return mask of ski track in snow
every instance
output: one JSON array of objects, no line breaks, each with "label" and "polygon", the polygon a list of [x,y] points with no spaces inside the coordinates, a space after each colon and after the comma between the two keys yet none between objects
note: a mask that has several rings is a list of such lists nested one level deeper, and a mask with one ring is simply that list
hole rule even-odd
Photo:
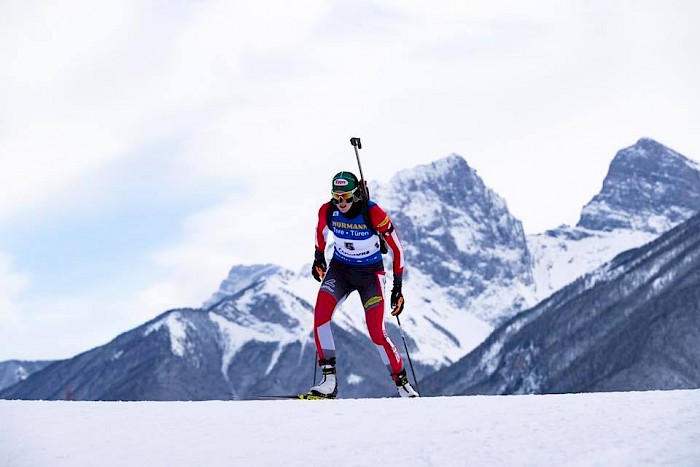
[{"label": "ski track in snow", "polygon": [[0,465],[5,467],[36,466],[119,466],[136,465],[159,466],[307,466],[311,465],[362,466],[373,465],[436,466],[585,466],[594,465],[617,466],[661,465],[698,466],[700,462],[700,390],[531,396],[489,396],[317,401],[97,402],[0,401]]}]

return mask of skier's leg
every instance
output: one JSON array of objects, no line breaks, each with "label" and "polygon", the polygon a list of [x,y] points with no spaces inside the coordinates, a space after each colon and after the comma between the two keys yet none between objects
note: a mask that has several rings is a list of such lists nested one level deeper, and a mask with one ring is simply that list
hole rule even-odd
[{"label": "skier's leg", "polygon": [[371,340],[375,345],[384,363],[391,374],[397,374],[403,369],[403,365],[400,353],[387,334],[384,324],[384,312],[385,308],[384,291],[385,274],[384,271],[376,271],[371,281],[359,290],[361,299],[365,309],[366,322]]},{"label": "skier's leg", "polygon": [[343,283],[336,267],[331,264],[319,291],[314,312],[314,335],[319,359],[318,363],[322,371],[322,378],[320,382],[309,390],[309,394],[333,399],[337,394],[335,346],[331,329],[331,319],[334,311],[344,301],[348,294],[347,285]]},{"label": "skier's leg", "polygon": [[314,314],[314,335],[319,361],[335,358],[335,346],[331,328],[331,319],[334,312],[342,303],[345,299],[345,296],[338,300],[330,293],[324,290],[320,290],[318,294]]},{"label": "skier's leg", "polygon": [[314,335],[319,361],[335,358],[335,346],[331,329],[331,318],[336,308],[342,303],[349,293],[347,284],[343,281],[340,273],[343,268],[332,262],[321,285],[318,293],[314,313]]},{"label": "skier's leg", "polygon": [[365,282],[359,290],[365,309],[367,327],[371,338],[377,348],[384,363],[387,367],[396,385],[398,393],[401,397],[418,397],[419,395],[412,387],[408,381],[401,357],[399,352],[387,334],[384,325],[384,312],[385,308],[384,293],[384,271],[376,271],[374,275],[374,280]]},{"label": "skier's leg", "polygon": [[[366,320],[371,339],[377,348],[396,385],[398,393],[401,397],[418,397],[419,395],[412,387],[407,378],[406,372],[403,366],[402,360],[399,352],[387,334],[384,325],[384,314],[385,304],[382,296],[376,295],[369,298],[362,297],[364,302],[366,311]],[[383,287],[379,287],[379,292],[383,292]]]}]

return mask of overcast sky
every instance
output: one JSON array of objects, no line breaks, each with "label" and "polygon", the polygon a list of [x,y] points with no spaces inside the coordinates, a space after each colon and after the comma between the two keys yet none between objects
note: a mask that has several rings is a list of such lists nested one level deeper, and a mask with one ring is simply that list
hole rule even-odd
[{"label": "overcast sky", "polygon": [[700,3],[693,1],[442,1],[345,1],[247,2],[244,1],[0,2],[0,360],[65,358],[98,345],[172,307],[197,306],[215,292],[233,264],[276,263],[299,271],[312,257],[315,214],[328,196],[329,178],[340,169],[356,169],[349,137],[363,137],[363,169],[370,180],[387,181],[395,172],[457,153],[464,157],[490,187],[502,196],[530,234],[565,223],[576,224],[582,206],[599,190],[614,153],[647,135],[691,158],[700,160],[700,64],[698,58]]}]

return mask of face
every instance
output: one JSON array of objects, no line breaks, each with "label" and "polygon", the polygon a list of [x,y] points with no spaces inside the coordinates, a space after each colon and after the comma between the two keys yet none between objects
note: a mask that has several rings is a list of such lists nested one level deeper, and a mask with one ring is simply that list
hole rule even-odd
[{"label": "face", "polygon": [[348,201],[341,199],[339,203],[335,204],[340,212],[344,214],[348,212],[350,209],[352,205],[352,200]]},{"label": "face", "polygon": [[353,197],[351,193],[333,193],[333,201],[337,207],[340,212],[344,214],[349,211],[353,203]]}]

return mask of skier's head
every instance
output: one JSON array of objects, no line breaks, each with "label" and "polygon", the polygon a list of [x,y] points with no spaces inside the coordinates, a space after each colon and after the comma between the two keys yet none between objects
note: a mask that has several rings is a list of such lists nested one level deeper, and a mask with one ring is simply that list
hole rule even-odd
[{"label": "skier's head", "polygon": [[362,198],[359,179],[352,173],[347,171],[342,171],[334,176],[332,182],[332,202],[337,205],[339,210],[343,213],[347,212],[353,203],[361,200]]}]

